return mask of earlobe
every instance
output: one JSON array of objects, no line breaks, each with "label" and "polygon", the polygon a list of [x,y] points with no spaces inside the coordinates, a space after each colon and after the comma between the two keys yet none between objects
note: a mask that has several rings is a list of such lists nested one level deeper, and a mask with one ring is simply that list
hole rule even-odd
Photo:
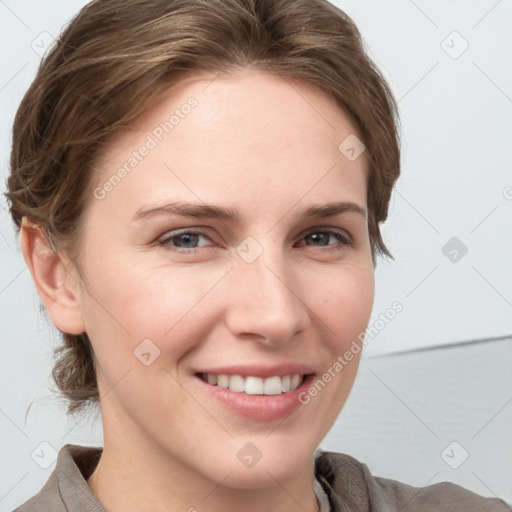
[{"label": "earlobe", "polygon": [[81,290],[79,278],[72,275],[70,261],[58,252],[53,249],[47,241],[40,227],[24,217],[20,229],[20,243],[25,261],[28,267],[38,293],[53,323],[60,331],[76,335],[86,332],[82,316],[81,305]]}]

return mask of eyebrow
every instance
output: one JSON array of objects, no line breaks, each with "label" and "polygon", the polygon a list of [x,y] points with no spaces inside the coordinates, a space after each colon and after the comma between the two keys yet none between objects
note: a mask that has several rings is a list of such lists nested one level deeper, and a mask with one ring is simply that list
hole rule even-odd
[{"label": "eyebrow", "polygon": [[[192,203],[181,201],[177,201],[153,208],[143,207],[132,216],[131,221],[134,222],[153,217],[172,214],[186,217],[203,218],[212,218],[232,222],[238,222],[240,217],[238,210],[227,207],[201,203]],[[367,210],[356,204],[351,202],[332,202],[334,203],[318,204],[312,205],[303,212],[300,219],[321,218],[329,217],[349,213],[355,213],[365,219],[367,218]]]}]

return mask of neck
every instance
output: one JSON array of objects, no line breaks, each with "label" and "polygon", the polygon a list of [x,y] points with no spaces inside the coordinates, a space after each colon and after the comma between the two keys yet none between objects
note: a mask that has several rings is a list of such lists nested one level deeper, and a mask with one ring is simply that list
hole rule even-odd
[{"label": "neck", "polygon": [[298,508],[315,512],[319,510],[314,488],[314,462],[313,457],[288,481],[279,481],[273,477],[267,486],[256,488],[234,488],[227,485],[229,474],[221,481],[213,481],[167,453],[160,447],[152,445],[149,441],[136,443],[105,433],[104,446],[100,461],[88,480],[88,484],[106,510],[110,512],[165,512],[177,510],[192,512],[240,512],[258,512],[270,510],[277,512],[295,512]]}]

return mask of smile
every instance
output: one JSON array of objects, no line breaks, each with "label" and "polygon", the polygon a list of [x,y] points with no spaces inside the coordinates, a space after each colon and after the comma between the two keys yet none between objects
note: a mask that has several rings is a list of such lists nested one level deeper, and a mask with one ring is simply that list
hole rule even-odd
[{"label": "smile", "polygon": [[272,376],[267,378],[263,378],[255,376],[229,375],[223,374],[201,373],[199,375],[201,379],[211,385],[226,389],[238,393],[244,393],[250,395],[277,395],[295,390],[303,382],[305,375],[294,374],[279,376]]}]

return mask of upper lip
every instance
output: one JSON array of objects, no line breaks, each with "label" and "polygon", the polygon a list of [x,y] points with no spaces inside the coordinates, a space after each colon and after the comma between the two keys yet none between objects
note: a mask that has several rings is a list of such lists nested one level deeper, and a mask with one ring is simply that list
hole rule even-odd
[{"label": "upper lip", "polygon": [[230,375],[252,376],[264,378],[275,376],[283,376],[296,374],[303,375],[316,373],[312,365],[292,363],[286,363],[284,364],[268,366],[258,365],[245,365],[229,366],[210,368],[205,368],[197,370],[196,373],[202,373],[220,375]]}]

